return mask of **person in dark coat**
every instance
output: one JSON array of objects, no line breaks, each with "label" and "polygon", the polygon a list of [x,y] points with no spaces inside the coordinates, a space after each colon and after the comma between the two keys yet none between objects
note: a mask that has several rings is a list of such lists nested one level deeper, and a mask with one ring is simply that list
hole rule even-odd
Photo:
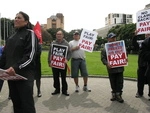
[{"label": "person in dark coat", "polygon": [[[106,66],[108,73],[109,78],[112,91],[111,90],[112,96],[113,97],[109,100],[113,101],[117,100],[118,102],[123,103],[124,101],[122,97],[123,87],[124,80],[123,76],[124,68],[123,66],[119,67],[112,68],[112,67],[108,62],[107,56],[106,53],[106,49],[104,48],[101,52],[101,60],[104,65],[106,65]],[[115,42],[116,40],[116,34],[112,33],[108,34],[107,38],[108,42]]]},{"label": "person in dark coat", "polygon": [[[138,56],[138,62],[137,77],[137,92],[135,97],[138,98],[142,97],[144,93],[143,94],[144,89],[144,85],[147,84],[147,79],[148,79],[146,75],[145,77],[145,73],[147,68],[147,62],[145,62],[143,58],[139,55]],[[132,40],[132,45],[134,45],[137,49],[138,47],[139,53],[140,53],[142,45],[142,42],[145,40],[139,40],[139,35],[137,35],[137,31],[135,31],[135,34]],[[150,96],[150,87],[148,84],[148,88],[149,92],[148,90],[148,96]],[[150,34],[145,34],[145,39],[149,37],[150,37]]]},{"label": "person in dark coat", "polygon": [[[147,62],[147,67],[145,72],[143,76],[146,76],[147,78],[147,82],[150,87],[150,35],[149,37],[145,39],[142,43],[141,50],[140,48],[139,58],[143,60],[141,61],[144,62],[142,61]],[[147,95],[150,97],[150,94]]]},{"label": "person in dark coat", "polygon": [[7,74],[9,74],[9,76],[14,76],[17,74],[16,73],[28,79],[26,80],[9,80],[8,82],[10,90],[10,94],[13,105],[13,109],[14,113],[36,113],[33,95],[33,89],[35,70],[35,56],[36,54],[38,41],[37,38],[32,29],[32,26],[29,20],[29,16],[25,13],[21,11],[17,13],[15,17],[14,22],[15,33],[10,36],[7,40],[0,60],[0,68],[5,69]]},{"label": "person in dark coat", "polygon": [[38,44],[38,46],[35,60],[36,65],[35,68],[36,68],[35,71],[35,76],[37,91],[37,97],[41,97],[42,96],[41,91],[41,53],[42,51],[41,44]]}]

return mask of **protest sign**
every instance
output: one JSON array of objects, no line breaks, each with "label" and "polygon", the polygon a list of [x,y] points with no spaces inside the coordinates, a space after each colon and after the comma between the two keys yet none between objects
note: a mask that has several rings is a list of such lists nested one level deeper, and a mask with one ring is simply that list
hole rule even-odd
[{"label": "protest sign", "polygon": [[51,54],[51,59],[50,57],[51,62],[51,66],[57,68],[61,69],[65,69],[65,62],[64,62],[66,58],[67,54],[68,48],[67,46],[54,44],[52,45]]},{"label": "protest sign", "polygon": [[150,9],[146,10],[141,10],[136,13],[136,28],[138,32],[138,34],[145,34],[150,33]]},{"label": "protest sign", "polygon": [[111,65],[113,69],[115,67],[127,66],[128,65],[126,51],[124,41],[123,40],[121,41],[117,41],[113,42],[105,43],[105,46],[107,58],[109,65]]},{"label": "protest sign", "polygon": [[80,47],[80,49],[90,52],[92,52],[94,47],[95,42],[97,38],[98,33],[94,31],[90,31],[85,29],[83,29],[81,34],[78,46]]},{"label": "protest sign", "polygon": [[18,74],[17,74],[14,76],[10,76],[10,75],[6,73],[6,70],[0,69],[0,79],[3,80],[26,80],[28,79],[24,77]]}]

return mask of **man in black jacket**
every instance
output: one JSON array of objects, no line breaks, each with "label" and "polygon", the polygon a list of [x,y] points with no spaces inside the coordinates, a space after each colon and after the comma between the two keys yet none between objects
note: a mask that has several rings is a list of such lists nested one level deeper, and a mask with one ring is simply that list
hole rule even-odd
[{"label": "man in black jacket", "polygon": [[139,58],[143,60],[140,62],[147,62],[147,68],[144,70],[146,70],[143,76],[146,76],[147,77],[147,81],[149,86],[149,92],[148,96],[150,97],[150,34],[149,37],[145,39],[143,43],[142,42],[142,46],[140,50],[139,57]]},{"label": "man in black jacket", "polygon": [[[144,60],[139,54],[138,58],[138,62],[137,77],[137,92],[135,97],[138,98],[142,97],[143,95],[144,86],[147,82],[147,76],[144,75],[146,71],[147,67],[147,62],[145,61]],[[145,40],[141,40],[139,41],[138,39],[139,35],[137,35],[137,31],[135,31],[135,36],[134,36],[132,41],[133,45],[138,45],[137,48],[139,49],[139,53],[140,55],[142,45],[142,41],[143,41]],[[150,34],[145,34],[145,38],[146,38],[150,37]],[[148,96],[150,96],[150,88],[149,86],[149,91]]]},{"label": "man in black jacket", "polygon": [[[122,97],[124,78],[123,77],[124,67],[118,67],[112,68],[112,67],[108,62],[106,53],[106,49],[103,49],[101,52],[101,60],[104,65],[106,65],[106,66],[108,73],[109,78],[112,91],[111,90],[112,96],[113,97],[109,100],[113,101],[117,100],[118,102],[123,103],[124,101]],[[108,42],[115,42],[116,40],[116,34],[112,33],[108,34],[107,38]]]}]

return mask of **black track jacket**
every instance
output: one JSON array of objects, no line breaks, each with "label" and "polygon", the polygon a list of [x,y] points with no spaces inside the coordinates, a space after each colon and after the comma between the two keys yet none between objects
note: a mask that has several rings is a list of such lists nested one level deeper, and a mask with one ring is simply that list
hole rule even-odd
[{"label": "black track jacket", "polygon": [[37,46],[38,43],[37,38],[33,31],[31,30],[29,30],[24,27],[19,29],[14,33],[14,34],[7,39],[2,56],[0,60],[0,68],[7,69],[10,67],[13,67],[16,73],[21,75],[27,78],[29,79],[27,80],[33,80],[34,78],[35,77],[31,75],[34,75],[35,67],[35,63],[34,58],[36,54]]}]

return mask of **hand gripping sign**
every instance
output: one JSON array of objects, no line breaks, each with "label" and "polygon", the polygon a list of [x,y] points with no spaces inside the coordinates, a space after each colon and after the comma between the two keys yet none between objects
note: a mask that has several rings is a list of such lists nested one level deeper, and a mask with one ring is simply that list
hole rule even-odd
[{"label": "hand gripping sign", "polygon": [[6,70],[0,69],[0,79],[3,80],[26,80],[28,79],[24,77],[18,74],[17,74],[14,76],[10,76],[10,75],[6,73]]}]

